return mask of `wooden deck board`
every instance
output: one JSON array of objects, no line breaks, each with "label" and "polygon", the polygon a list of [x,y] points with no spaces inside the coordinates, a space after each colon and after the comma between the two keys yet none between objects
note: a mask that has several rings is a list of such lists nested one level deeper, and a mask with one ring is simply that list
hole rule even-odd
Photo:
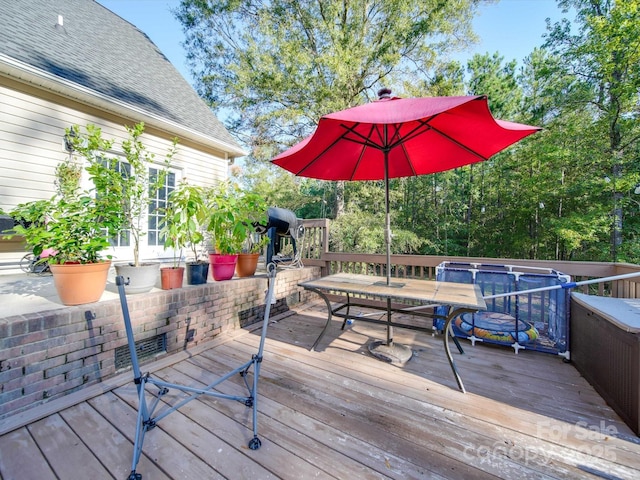
[{"label": "wooden deck board", "polygon": [[[268,422],[259,423],[260,431],[271,437],[270,433],[264,430],[274,428],[273,422],[277,422],[281,435],[277,436],[277,441],[295,455],[299,455],[303,452],[314,452],[312,457],[305,453],[307,460],[321,470],[331,472],[339,478],[423,478],[424,470],[398,457],[377,448],[369,442],[347,435],[342,431],[313,418],[302,411],[299,405],[291,407],[282,403],[267,392],[272,391],[263,382],[259,385],[261,410],[268,416]],[[235,364],[238,360],[217,353],[214,358],[200,357],[192,361],[193,365],[189,367],[184,364],[178,366],[185,371],[197,376],[198,372],[229,368],[228,364]],[[292,430],[295,431],[296,443],[289,446]],[[299,473],[294,473],[294,478],[301,478]],[[291,391],[285,391],[283,395],[290,395]],[[239,389],[231,390],[239,394]],[[227,363],[220,363],[223,359]]]},{"label": "wooden deck board", "polygon": [[[460,417],[463,416],[464,431],[471,432],[475,422],[478,434],[492,432],[493,443],[497,446],[509,445],[512,450],[517,450],[518,443],[527,445],[542,455],[547,454],[559,458],[571,458],[573,452],[564,450],[562,443],[567,441],[571,442],[571,435],[578,437],[579,443],[578,448],[585,448],[584,441],[584,436],[594,436],[593,432],[583,429],[572,430],[572,425],[559,425],[539,416],[529,414],[530,418],[520,430],[526,435],[517,435],[509,424],[513,422],[517,426],[523,413],[520,407],[506,411],[502,410],[499,417],[489,416],[485,421],[479,420],[486,416],[486,412],[490,412],[496,408],[495,404],[488,404],[483,397],[475,397],[469,394],[458,394],[457,398],[461,401],[459,407],[466,409],[471,406],[475,415],[471,415],[463,410],[454,421],[460,423]],[[532,423],[539,426],[540,430],[553,430],[562,428],[566,433],[561,440],[560,444],[552,446],[545,452],[543,442],[538,441],[535,436],[537,432],[531,432]],[[415,389],[414,393],[406,389],[402,390],[398,385],[388,385],[389,391],[384,393],[384,399],[388,401],[400,391],[398,402],[404,404],[412,396],[424,400],[425,393]],[[564,468],[578,477],[582,474],[578,470],[583,456],[578,453]],[[383,368],[382,363],[376,370],[375,384],[381,386],[384,382]],[[623,448],[617,451],[618,456],[623,457],[633,465],[636,460]],[[446,428],[442,433],[443,438],[434,440],[441,444],[454,433],[456,429]],[[541,468],[545,470],[548,459],[544,457],[526,459],[528,464],[534,465],[537,461],[543,463]],[[594,444],[590,448],[594,453],[603,452],[605,457],[609,456],[602,446]],[[415,414],[426,418],[425,402],[422,406],[415,408]],[[444,398],[445,402],[441,408],[444,412],[449,407],[446,403],[447,399],[451,401],[452,395],[448,390]],[[436,405],[436,400],[430,396],[438,386],[431,386],[428,391],[429,401]],[[336,371],[336,353],[331,351],[332,371]],[[346,369],[353,369],[355,360],[350,359],[344,364]],[[400,376],[397,367],[384,365],[390,369],[395,370],[394,379]],[[631,472],[623,468],[621,472],[621,478],[625,478]],[[457,451],[463,450],[468,447],[461,443]],[[439,420],[439,411],[435,409],[435,421]],[[412,429],[406,425],[402,430],[409,431]],[[606,470],[610,468],[605,462],[602,467]],[[598,422],[591,424],[585,422],[585,425],[599,425]],[[416,384],[415,375],[411,383]],[[467,440],[470,435],[462,434]],[[566,367],[573,369],[570,365],[562,364]],[[558,469],[560,465],[556,464],[553,468]],[[345,398],[345,394],[341,394],[340,398]],[[496,427],[493,422],[497,423],[500,427]],[[621,427],[618,418],[617,425]],[[509,358],[514,355],[511,351]],[[281,357],[277,361],[284,361]],[[628,431],[625,425],[623,430]],[[290,367],[285,371],[291,371]],[[312,371],[318,371],[314,367]],[[432,429],[428,432],[433,433]]]},{"label": "wooden deck board", "polygon": [[[343,406],[347,418],[357,418],[362,417],[383,422],[382,431],[401,432],[407,441],[425,437],[421,447],[428,451],[431,445],[437,445],[440,450],[454,459],[458,458],[461,451],[466,451],[474,445],[483,444],[494,441],[485,435],[487,428],[486,424],[480,423],[474,431],[467,422],[443,421],[442,413],[437,410],[429,412],[424,396],[421,402],[414,401],[412,406],[407,395],[396,393],[397,387],[379,392],[370,388],[358,388],[357,384],[351,382],[346,388],[354,390],[350,396],[343,391],[339,396],[347,403]],[[322,383],[329,385],[339,384],[342,389],[346,387],[330,374],[326,372],[312,391],[322,390]],[[373,397],[375,402],[370,412],[360,412],[358,408],[354,408],[358,400],[367,397]],[[536,458],[528,458],[528,467],[534,467],[537,462],[547,462],[543,457]],[[511,461],[507,461],[495,467],[506,474],[511,465]],[[378,384],[384,379],[385,375],[382,368],[379,368],[376,379]],[[504,439],[504,444],[515,443],[517,439],[512,432],[509,439]],[[336,397],[336,392],[329,391],[324,399],[328,401]],[[421,416],[421,423],[416,432],[414,428],[416,416]],[[494,473],[487,465],[483,463],[482,468]],[[530,438],[524,437],[521,442],[528,442]],[[285,362],[284,358],[279,358],[275,361]],[[284,371],[290,372],[293,368],[288,368]],[[305,379],[305,386],[311,382]],[[340,406],[336,406],[336,411],[340,411]],[[540,469],[544,470],[545,465],[541,465]],[[425,427],[427,420],[431,423]],[[460,394],[464,399],[468,396]],[[473,458],[468,462],[473,464]],[[425,429],[428,433],[421,432]],[[307,399],[305,403],[311,403]]]},{"label": "wooden deck board", "polygon": [[[366,387],[358,391],[357,382],[351,381],[348,385],[325,372],[318,376],[310,370],[304,372],[304,378],[300,378],[295,366],[288,365],[279,358],[273,358],[272,363],[281,362],[286,368],[278,367],[277,371],[272,372],[266,361],[261,373],[263,395],[273,398],[278,402],[300,410],[305,414],[346,434],[365,440],[381,451],[387,452],[414,464],[414,469],[418,468],[439,475],[455,471],[458,478],[478,478],[482,476],[481,472],[472,470],[467,463],[447,455],[443,451],[451,439],[438,437],[438,442],[431,442],[432,432],[417,431],[414,421],[400,404],[374,398]],[[430,423],[426,429],[431,430],[439,427]],[[402,421],[397,420],[402,414]],[[335,396],[339,390],[339,397]]]},{"label": "wooden deck board", "polygon": [[[110,474],[77,435],[71,429],[57,413],[29,425],[28,429],[58,478],[109,478]],[[24,459],[26,463],[30,459]]]},{"label": "wooden deck board", "polygon": [[[160,469],[171,478],[196,478],[219,479],[225,478],[182,445],[180,440],[175,439],[160,428],[155,428],[147,432],[142,450],[150,460],[157,464]],[[90,400],[91,405],[99,411],[112,423],[118,427],[132,443],[134,441],[136,411],[113,393],[108,393]],[[183,420],[178,413],[170,420],[177,423]],[[131,459],[133,449],[129,448],[129,459]]]},{"label": "wooden deck board", "polygon": [[[531,411],[553,416],[554,410],[549,408],[556,402],[565,419],[568,412],[574,412],[574,422],[590,420],[584,416],[590,413],[595,414],[599,420],[608,415],[607,420],[616,421],[620,420],[600,397],[578,373],[572,365],[564,363],[560,357],[525,350],[516,355],[511,348],[477,344],[474,348],[469,342],[462,341],[465,355],[459,355],[452,345],[454,358],[468,391],[486,397],[524,407]],[[419,361],[406,363],[404,370],[455,388],[455,382],[444,356],[441,336],[435,338],[396,329],[396,339],[402,343],[411,344],[418,357],[427,357]],[[354,344],[362,355],[366,353],[365,343],[384,337],[384,328],[361,324],[357,324],[353,333],[359,333],[358,337],[349,342],[350,337],[343,334],[332,342],[329,351],[333,354],[345,350],[351,351]],[[328,336],[340,334],[338,321]],[[376,332],[369,336],[359,332]],[[626,432],[631,433],[630,429],[624,427]],[[586,405],[591,407],[585,412]],[[538,388],[543,383],[544,389]]]},{"label": "wooden deck board", "polygon": [[[202,428],[225,439],[225,442],[219,439],[207,441],[204,451],[210,453],[215,452],[215,455],[211,455],[216,462],[215,467],[228,478],[270,478],[269,470],[283,469],[279,476],[286,478],[289,471],[290,478],[299,478],[299,472],[319,478],[330,478],[309,465],[304,459],[295,456],[295,453],[284,451],[277,443],[268,443],[257,451],[251,450],[246,446],[253,435],[251,429],[251,409],[237,402],[210,398],[203,395],[199,400],[191,402],[179,409],[192,420],[192,429]],[[198,382],[173,369],[164,369],[156,375],[169,382],[202,386],[208,382]],[[230,389],[227,384],[220,385],[219,391],[242,395],[246,394],[246,389]],[[183,437],[187,439],[193,434],[171,431],[172,436],[179,438]],[[281,459],[289,452],[289,462],[285,469],[280,465]],[[160,427],[170,430],[170,422],[161,422]],[[207,380],[211,379],[211,372],[207,372]],[[167,402],[171,399],[167,394]],[[246,468],[250,463],[252,468]],[[133,398],[127,400],[132,403]]]},{"label": "wooden deck board", "polygon": [[[87,402],[83,402],[60,412],[60,415],[75,433],[100,460],[107,470],[118,479],[125,479],[130,472],[133,444],[104,417]],[[139,463],[139,468],[148,473],[150,478],[159,479],[169,479],[153,462],[143,455]],[[128,422],[123,428],[134,428],[134,424]]]},{"label": "wooden deck board", "polygon": [[[348,462],[348,458],[341,456],[336,452],[326,452],[326,446],[319,443],[317,439],[308,436],[309,431],[315,431],[322,424],[312,425],[308,416],[302,419],[302,427],[296,429],[292,427],[289,416],[292,411],[284,412],[281,405],[270,403],[268,398],[261,395],[259,399],[259,408],[260,412],[258,422],[259,436],[277,439],[277,442],[269,443],[255,452],[247,451],[246,445],[251,436],[246,432],[240,445],[248,456],[272,470],[278,470],[280,477],[293,479],[306,478],[335,478],[330,472],[336,463],[340,465],[341,471],[350,478],[380,478],[369,474],[359,462]],[[205,378],[212,371],[223,371],[226,365],[198,361],[198,365],[189,362],[185,362],[179,366],[182,373],[190,378]],[[202,396],[200,400],[226,415],[235,418],[250,427],[250,422],[246,415],[252,410],[240,410],[233,403],[216,401]],[[220,386],[219,390],[231,394],[243,394],[247,389],[241,383],[242,379],[238,378]],[[283,466],[281,460],[285,455],[288,459],[287,464]],[[202,365],[216,369],[203,370]],[[177,376],[171,380],[185,379]],[[199,410],[196,403],[194,409]],[[273,411],[275,405],[277,410]]]},{"label": "wooden deck board", "polygon": [[[384,327],[361,322],[342,332],[336,319],[316,352],[309,351],[327,318],[321,304],[270,325],[260,379],[258,428],[263,447],[255,451],[247,448],[251,433],[251,410],[238,402],[201,396],[167,417],[147,433],[138,470],[145,480],[191,478],[267,479],[332,478],[346,479],[419,478],[562,478],[640,478],[640,441],[571,366],[554,356],[522,350],[517,356],[510,348],[463,344],[466,354],[460,355],[453,347],[454,357],[468,392],[459,392],[443,351],[442,338],[404,329],[395,329],[395,340],[412,346],[415,357],[402,368],[386,364],[367,355],[366,343],[384,337]],[[5,479],[127,478],[132,456],[137,399],[133,381],[0,436],[0,478]],[[258,347],[259,330],[216,343],[174,364],[168,362],[152,375],[170,382],[201,386],[247,361]],[[217,386],[222,392],[244,395],[247,389],[239,375]],[[170,402],[179,395],[173,390],[163,399]]]},{"label": "wooden deck board", "polygon": [[55,480],[56,477],[26,427],[23,427],[0,437],[0,478],[9,479],[26,479]]}]

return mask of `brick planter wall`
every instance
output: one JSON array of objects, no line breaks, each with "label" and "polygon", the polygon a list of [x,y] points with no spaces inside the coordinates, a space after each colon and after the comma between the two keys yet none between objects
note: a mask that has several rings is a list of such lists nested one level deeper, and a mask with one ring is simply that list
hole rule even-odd
[{"label": "brick planter wall", "polygon": [[[115,299],[96,303],[0,319],[0,419],[99,382],[125,369],[116,369],[116,349],[127,346],[120,301]],[[240,328],[262,320],[267,286],[266,274],[251,277],[184,287],[178,290],[161,291],[128,296],[128,305],[136,342],[162,335],[167,349],[160,356],[170,355],[207,341],[224,332]],[[319,267],[308,267],[301,269],[282,270],[277,273],[275,292],[277,303],[271,307],[271,317],[285,312],[290,306],[308,301],[314,295],[297,287],[298,283],[321,276]]]}]

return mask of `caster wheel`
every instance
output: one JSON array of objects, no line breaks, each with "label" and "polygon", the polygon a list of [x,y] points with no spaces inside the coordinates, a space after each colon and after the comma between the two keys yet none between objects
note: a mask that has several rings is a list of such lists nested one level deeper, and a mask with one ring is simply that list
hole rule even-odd
[{"label": "caster wheel", "polygon": [[252,450],[256,450],[260,448],[261,446],[261,442],[259,438],[257,437],[255,437],[249,442],[248,447]]},{"label": "caster wheel", "polygon": [[142,479],[142,475],[133,471],[132,471],[127,479],[128,480],[140,480]]},{"label": "caster wheel", "polygon": [[25,273],[32,273],[36,260],[35,256],[31,253],[27,253],[29,254],[24,255],[20,262],[20,266],[21,270]]}]

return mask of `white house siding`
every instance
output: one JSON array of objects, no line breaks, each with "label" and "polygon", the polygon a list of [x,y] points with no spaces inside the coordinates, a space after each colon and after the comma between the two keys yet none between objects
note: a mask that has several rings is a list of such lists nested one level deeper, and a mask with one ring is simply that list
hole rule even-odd
[{"label": "white house siding", "polygon": [[31,200],[49,198],[54,192],[53,185],[55,165],[65,157],[61,133],[65,132],[62,114],[59,110],[46,111],[45,101],[8,88],[0,83],[0,207],[8,211],[19,203]]},{"label": "white house siding", "polygon": [[[50,198],[54,193],[54,174],[56,165],[67,158],[68,154],[64,149],[63,139],[65,128],[76,124],[82,126],[92,123],[102,128],[104,138],[115,138],[114,153],[122,153],[120,145],[127,136],[124,124],[133,125],[138,120],[121,118],[13,81],[0,75],[0,207],[8,212],[18,204],[33,200]],[[224,153],[185,139],[179,146],[172,163],[179,177],[186,176],[191,183],[207,186],[227,177],[228,162]],[[142,139],[149,152],[154,153],[158,162],[162,162],[175,134],[155,129],[153,125],[147,124]],[[15,251],[16,243],[0,242],[0,268],[0,272],[16,265],[25,251]],[[156,258],[170,255],[160,249],[143,249],[141,254],[146,258]],[[118,260],[129,260],[132,255],[132,249],[120,249],[115,253]]]}]

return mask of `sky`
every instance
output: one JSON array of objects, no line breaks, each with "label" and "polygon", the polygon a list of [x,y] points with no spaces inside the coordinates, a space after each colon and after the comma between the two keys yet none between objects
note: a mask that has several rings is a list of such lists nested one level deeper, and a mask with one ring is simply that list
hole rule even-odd
[{"label": "sky", "polygon": [[[482,54],[499,52],[505,61],[517,60],[521,64],[523,59],[544,42],[543,35],[546,31],[545,19],[550,18],[556,22],[563,16],[555,0],[501,0],[497,3],[482,6],[479,14],[473,21],[475,31],[480,38],[480,42],[472,49],[456,57],[463,64],[476,53]],[[101,4],[137,27],[147,35],[189,82],[193,84],[185,59],[186,54],[182,44],[184,37],[181,25],[170,11],[179,5],[179,0],[96,0]]]}]

